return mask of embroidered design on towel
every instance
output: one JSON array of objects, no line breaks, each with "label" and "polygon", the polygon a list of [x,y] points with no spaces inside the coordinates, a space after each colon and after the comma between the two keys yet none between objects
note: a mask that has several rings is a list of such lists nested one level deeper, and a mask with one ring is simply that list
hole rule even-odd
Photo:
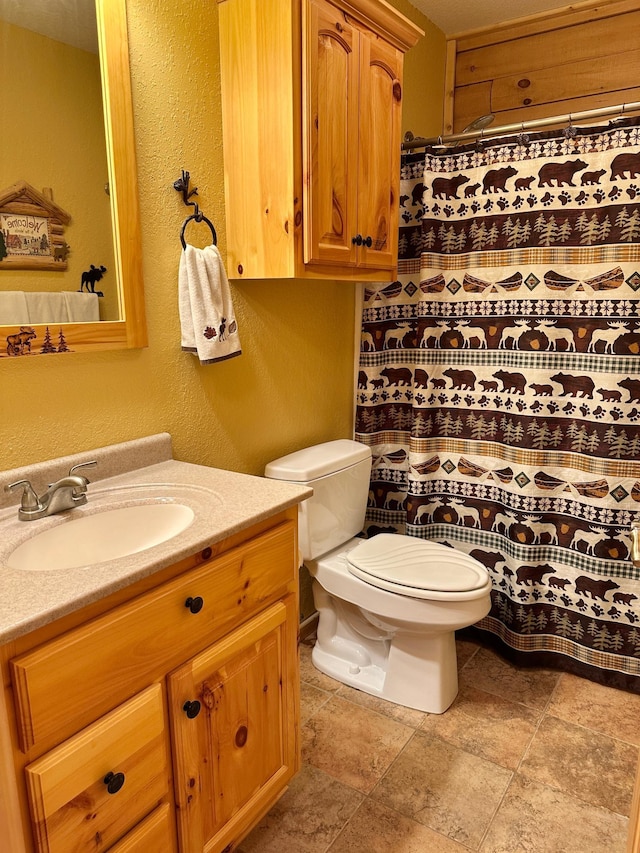
[{"label": "embroidered design on towel", "polygon": [[217,333],[216,329],[211,326],[206,326],[203,333],[205,338],[209,341],[218,335],[220,341],[224,341],[227,336],[234,334],[237,330],[237,324],[234,319],[227,327],[227,321],[225,317],[223,317],[220,324],[219,330]]}]

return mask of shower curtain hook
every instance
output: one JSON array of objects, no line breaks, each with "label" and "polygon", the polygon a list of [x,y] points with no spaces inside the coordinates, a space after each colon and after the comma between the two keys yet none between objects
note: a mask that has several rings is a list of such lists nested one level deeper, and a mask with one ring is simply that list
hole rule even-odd
[{"label": "shower curtain hook", "polygon": [[525,146],[529,143],[529,136],[525,132],[524,121],[521,121],[521,132],[517,136],[517,141],[519,145]]},{"label": "shower curtain hook", "polygon": [[577,128],[574,127],[572,123],[572,115],[573,114],[569,113],[569,125],[565,128],[564,133],[565,138],[568,139],[574,138],[577,134]]},{"label": "shower curtain hook", "polygon": [[620,108],[618,115],[612,117],[609,123],[612,127],[622,122],[624,122],[625,116],[624,116],[626,105],[627,104],[623,103]]}]

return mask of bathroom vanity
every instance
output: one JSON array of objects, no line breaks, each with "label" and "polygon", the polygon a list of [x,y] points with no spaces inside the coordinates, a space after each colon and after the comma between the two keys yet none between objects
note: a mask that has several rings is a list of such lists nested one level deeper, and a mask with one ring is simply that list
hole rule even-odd
[{"label": "bathroom vanity", "polygon": [[[299,732],[297,503],[310,495],[309,489],[171,460],[169,436],[156,436],[59,461],[57,470],[43,472],[43,483],[79,461],[98,457],[98,469],[115,465],[107,479],[89,485],[87,506],[42,521],[18,522],[16,506],[0,510],[2,537],[0,631],[3,696],[0,708],[0,849],[18,853],[86,851],[212,853],[231,851],[279,797],[299,765]],[[74,523],[71,515],[103,513],[145,502],[170,504],[178,500],[194,509],[193,523],[169,540],[128,556],[70,569],[12,569],[7,563],[19,539],[31,534],[23,528]],[[134,458],[145,466],[126,470]]]}]

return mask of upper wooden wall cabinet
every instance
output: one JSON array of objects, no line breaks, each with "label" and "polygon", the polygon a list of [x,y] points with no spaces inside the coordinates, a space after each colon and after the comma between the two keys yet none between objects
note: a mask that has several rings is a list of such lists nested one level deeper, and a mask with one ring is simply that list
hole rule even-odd
[{"label": "upper wooden wall cabinet", "polygon": [[424,32],[382,0],[220,0],[219,9],[228,265],[230,279],[299,278],[391,281],[397,262],[397,244],[403,55]]}]

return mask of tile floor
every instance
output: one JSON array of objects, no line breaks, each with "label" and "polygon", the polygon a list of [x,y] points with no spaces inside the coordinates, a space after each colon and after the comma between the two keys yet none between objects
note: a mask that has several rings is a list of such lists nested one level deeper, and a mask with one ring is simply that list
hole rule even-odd
[{"label": "tile floor", "polygon": [[311,640],[301,646],[302,729],[302,769],[276,806],[241,844],[238,853],[521,853],[625,853],[629,811],[640,742],[640,697],[597,685],[565,673],[516,669],[493,652],[465,640],[457,641],[461,692],[445,715],[431,715],[387,703],[341,684],[318,672],[311,664]]}]

